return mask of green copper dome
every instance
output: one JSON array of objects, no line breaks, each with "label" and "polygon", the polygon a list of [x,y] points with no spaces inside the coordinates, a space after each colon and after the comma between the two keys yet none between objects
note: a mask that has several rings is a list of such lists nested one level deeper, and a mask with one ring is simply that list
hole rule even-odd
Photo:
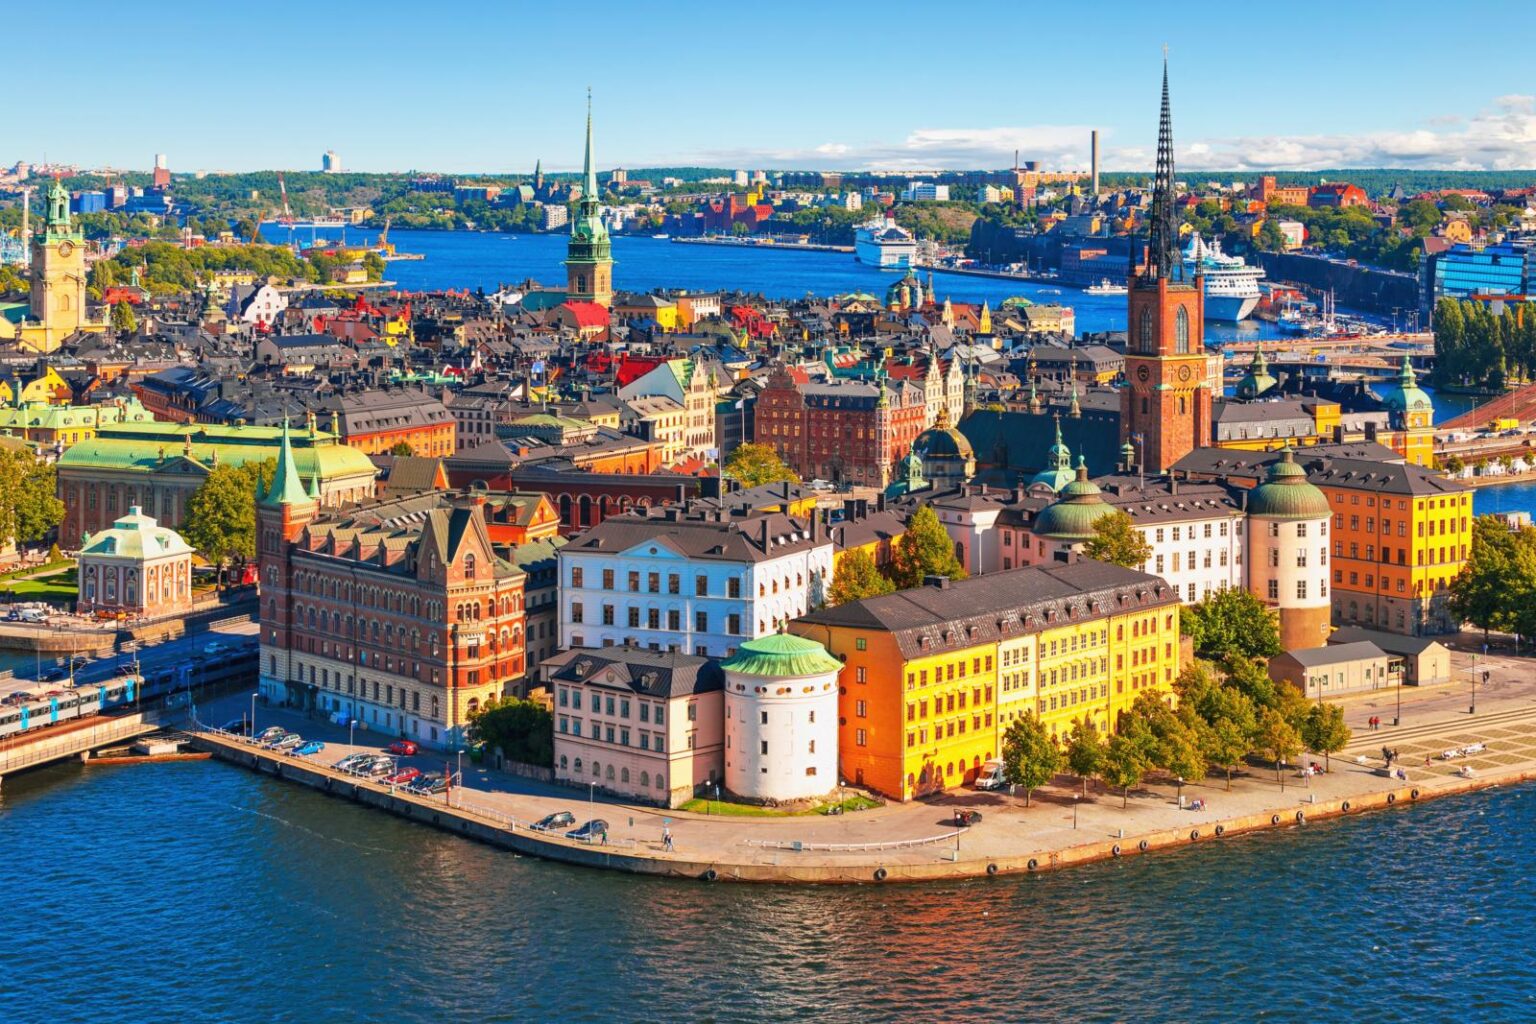
[{"label": "green copper dome", "polygon": [[791,634],[774,634],[747,641],[740,646],[735,654],[721,663],[722,670],[739,674],[772,678],[800,678],[840,672],[843,666],[839,660],[830,655],[819,642]]},{"label": "green copper dome", "polygon": [[1046,466],[1031,479],[1031,485],[1042,484],[1058,494],[1076,478],[1071,466],[1071,455],[1062,437],[1059,415],[1055,422],[1055,440],[1048,452]]},{"label": "green copper dome", "polygon": [[1428,395],[1417,385],[1417,377],[1408,355],[1404,354],[1396,386],[1388,389],[1382,400],[1387,410],[1393,413],[1426,413],[1432,415],[1433,405]]},{"label": "green copper dome", "polygon": [[1327,498],[1319,488],[1309,482],[1305,470],[1295,462],[1293,451],[1287,446],[1282,452],[1281,459],[1270,466],[1264,483],[1253,489],[1248,504],[1249,515],[1277,519],[1326,519],[1332,514]]},{"label": "green copper dome", "polygon": [[1240,381],[1237,387],[1237,395],[1241,398],[1255,398],[1274,388],[1278,383],[1277,379],[1270,374],[1261,349],[1256,348],[1254,357],[1249,366],[1248,372]]},{"label": "green copper dome", "polygon": [[1075,479],[1061,490],[1059,500],[1041,511],[1034,523],[1032,533],[1049,539],[1076,542],[1086,541],[1094,536],[1094,526],[1100,518],[1113,512],[1113,507],[1104,501],[1100,488],[1089,480],[1085,460],[1080,457]]}]

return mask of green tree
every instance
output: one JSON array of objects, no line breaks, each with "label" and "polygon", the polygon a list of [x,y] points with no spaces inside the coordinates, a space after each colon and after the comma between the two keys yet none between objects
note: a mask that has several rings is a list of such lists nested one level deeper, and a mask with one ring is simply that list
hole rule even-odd
[{"label": "green tree", "polygon": [[782,461],[774,449],[768,445],[748,442],[737,446],[727,458],[724,467],[724,475],[736,481],[745,489],[783,481],[799,483],[800,477]]},{"label": "green tree", "polygon": [[1032,712],[1026,712],[1023,716],[1013,721],[1005,732],[1002,745],[1002,759],[1005,777],[1010,784],[1024,787],[1026,792],[1026,806],[1030,805],[1033,791],[1053,778],[1061,764],[1061,753],[1041,722]]},{"label": "green tree", "polygon": [[1469,623],[1483,630],[1485,642],[1490,630],[1516,630],[1523,606],[1536,598],[1536,529],[1511,530],[1504,521],[1492,516],[1478,516],[1473,523],[1473,538],[1468,561],[1450,586],[1450,609],[1459,621]]},{"label": "green tree", "polygon": [[112,308],[110,316],[110,323],[114,332],[119,335],[130,335],[136,332],[137,326],[136,318],[132,306],[124,299],[115,304]]},{"label": "green tree", "polygon": [[833,605],[842,605],[893,592],[895,587],[879,570],[870,554],[861,547],[847,551],[837,562],[828,600]]},{"label": "green tree", "polygon": [[553,716],[551,711],[535,701],[509,697],[489,701],[469,716],[469,734],[472,742],[484,742],[488,748],[499,748],[509,761],[544,767],[553,767]]},{"label": "green tree", "polygon": [[1308,750],[1325,754],[1325,769],[1331,769],[1330,754],[1345,749],[1352,737],[1351,731],[1345,723],[1343,709],[1334,704],[1318,703],[1310,706],[1300,735]]},{"label": "green tree", "polygon": [[1259,750],[1274,763],[1277,781],[1280,777],[1282,763],[1294,757],[1300,752],[1302,745],[1298,731],[1282,712],[1274,708],[1264,708],[1259,715],[1256,740]]},{"label": "green tree", "polygon": [[1097,775],[1105,755],[1106,745],[1095,726],[1084,718],[1074,722],[1070,731],[1065,756],[1067,766],[1072,773],[1080,778],[1086,797],[1088,780]]},{"label": "green tree", "polygon": [[898,589],[907,589],[921,585],[927,576],[943,576],[953,579],[964,579],[968,574],[956,557],[954,546],[931,506],[923,505],[909,519],[906,532],[898,540],[891,570],[892,579]]},{"label": "green tree", "polygon": [[233,560],[248,560],[255,555],[257,493],[269,484],[275,464],[269,460],[262,463],[249,463],[239,466],[224,464],[213,467],[204,481],[187,500],[187,513],[180,531],[188,542],[211,562],[223,564]]},{"label": "green tree", "polygon": [[1152,554],[1152,548],[1140,530],[1136,528],[1130,516],[1123,511],[1117,510],[1112,513],[1098,518],[1093,527],[1094,535],[1084,544],[1084,553],[1088,558],[1128,568],[1138,569],[1149,560]]},{"label": "green tree", "polygon": [[396,456],[413,456],[415,453],[413,448],[406,440],[401,440],[394,445],[390,450],[390,454]]},{"label": "green tree", "polygon": [[1122,790],[1122,807],[1128,806],[1128,790],[1142,780],[1150,767],[1145,751],[1132,737],[1122,734],[1116,734],[1109,739],[1096,776],[1107,786]]},{"label": "green tree", "polygon": [[1276,614],[1245,588],[1235,587],[1216,591],[1200,602],[1185,607],[1181,619],[1182,631],[1192,637],[1196,654],[1201,657],[1228,660],[1266,658],[1278,655],[1282,651]]},{"label": "green tree", "polygon": [[63,518],[64,505],[57,497],[56,469],[53,465],[39,463],[29,452],[0,449],[0,541],[33,542],[43,539]]}]

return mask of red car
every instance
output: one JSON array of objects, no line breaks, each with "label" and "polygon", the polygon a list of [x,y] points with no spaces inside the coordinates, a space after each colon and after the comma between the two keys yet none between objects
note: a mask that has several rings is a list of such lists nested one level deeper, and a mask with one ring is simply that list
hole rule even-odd
[{"label": "red car", "polygon": [[418,769],[413,767],[408,767],[386,777],[382,780],[387,784],[397,786],[406,784],[421,776],[422,772]]},{"label": "red car", "polygon": [[407,740],[398,740],[389,744],[386,749],[390,753],[397,755],[404,755],[408,756],[417,754],[419,749],[415,742]]}]

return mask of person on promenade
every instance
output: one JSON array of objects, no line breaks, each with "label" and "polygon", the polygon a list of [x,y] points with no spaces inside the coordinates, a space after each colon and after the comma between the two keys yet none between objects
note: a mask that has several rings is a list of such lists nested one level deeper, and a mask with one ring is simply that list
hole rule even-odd
[{"label": "person on promenade", "polygon": [[674,852],[674,845],[672,835],[669,827],[664,826],[662,840],[663,838],[663,847],[665,852]]}]

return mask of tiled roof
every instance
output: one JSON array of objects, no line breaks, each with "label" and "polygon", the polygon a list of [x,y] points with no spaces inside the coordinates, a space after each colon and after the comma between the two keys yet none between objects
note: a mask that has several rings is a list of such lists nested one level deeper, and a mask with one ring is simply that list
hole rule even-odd
[{"label": "tiled roof", "polygon": [[609,647],[600,649],[576,648],[555,654],[541,663],[547,679],[630,691],[643,696],[665,699],[717,691],[723,689],[723,677],[718,664],[710,659],[673,652],[661,652],[633,647]]}]

